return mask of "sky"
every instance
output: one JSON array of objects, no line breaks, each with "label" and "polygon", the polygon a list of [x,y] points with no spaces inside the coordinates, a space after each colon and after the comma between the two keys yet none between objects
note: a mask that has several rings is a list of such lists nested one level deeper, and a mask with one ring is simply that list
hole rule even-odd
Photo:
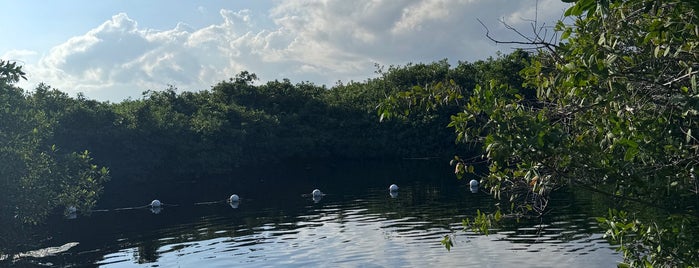
[{"label": "sky", "polygon": [[376,66],[405,65],[411,63],[427,63],[447,59],[453,66],[460,61],[472,62],[512,51],[513,45],[497,44],[486,37],[486,29],[477,20],[483,21],[492,37],[504,41],[523,41],[514,31],[506,29],[501,20],[525,34],[533,33],[533,22],[537,21],[536,28],[546,27],[548,36],[553,36],[552,27],[569,5],[559,0],[288,0],[226,0],[192,1],[170,0],[71,0],[55,1],[24,0],[0,2],[0,34],[0,59],[19,62],[29,78],[17,85],[29,91],[41,82],[74,96],[79,92],[88,98],[103,101],[118,102],[128,98],[139,99],[145,90],[163,90],[172,85],[181,91],[208,90],[218,82],[229,79],[242,71],[256,73],[261,82],[288,79],[293,83],[306,82],[332,87],[339,82],[362,81],[375,77]]}]

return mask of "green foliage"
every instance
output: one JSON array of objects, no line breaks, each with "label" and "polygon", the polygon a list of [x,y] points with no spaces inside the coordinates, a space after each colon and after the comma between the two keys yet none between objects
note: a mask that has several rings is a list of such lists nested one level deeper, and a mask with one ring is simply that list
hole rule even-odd
[{"label": "green foliage", "polygon": [[452,237],[449,235],[445,235],[443,239],[439,242],[449,251],[450,251],[451,247],[455,246],[454,245]]},{"label": "green foliage", "polygon": [[422,120],[380,124],[374,108],[387,94],[387,84],[403,84],[408,77],[417,76],[432,80],[433,68],[442,68],[444,62],[425,68],[420,65],[405,67],[393,67],[380,78],[338,85],[330,89],[305,82],[293,84],[287,79],[271,81],[257,86],[257,75],[247,72],[242,72],[229,80],[218,83],[209,90],[194,92],[181,92],[172,86],[162,91],[146,91],[141,99],[112,104],[93,101],[81,97],[73,98],[46,85],[39,85],[28,98],[29,102],[42,110],[53,125],[51,141],[67,151],[89,150],[97,163],[110,167],[113,176],[120,181],[167,180],[173,176],[200,176],[213,173],[229,173],[240,166],[261,165],[290,160],[329,159],[369,159],[438,156],[453,154],[452,134],[439,131],[436,126],[445,127],[451,114],[445,111],[437,116],[431,114],[423,116]]},{"label": "green foliage", "polygon": [[[522,85],[498,76],[481,82],[466,94],[435,84],[392,95],[381,115],[404,115],[412,113],[412,109],[431,111],[448,103],[463,99],[460,111],[452,116],[450,126],[454,128],[458,141],[481,146],[489,167],[481,182],[497,198],[508,197],[517,213],[544,213],[550,192],[560,187],[584,187],[629,201],[660,207],[663,211],[684,211],[676,219],[690,220],[698,199],[696,172],[699,161],[699,140],[696,135],[699,124],[699,91],[696,84],[697,66],[699,62],[699,31],[696,13],[691,1],[598,1],[579,0],[565,13],[575,21],[570,26],[560,22],[556,27],[563,39],[550,50],[538,52],[519,72],[524,78]],[[655,226],[653,230],[630,237],[643,247],[627,246],[622,248],[626,256],[648,256],[643,262],[661,266],[674,264],[664,257],[666,252],[681,252],[681,248],[697,248],[692,244],[676,239],[664,239],[662,235],[673,233],[673,225],[663,220],[647,218],[643,226]],[[456,174],[468,172],[472,159],[455,158]],[[651,254],[646,250],[651,241],[663,241],[662,254]],[[697,255],[685,256],[683,263],[695,264]],[[535,94],[527,93],[530,88],[535,88]]]},{"label": "green foliage", "polygon": [[20,79],[26,79],[26,73],[22,71],[22,66],[17,65],[17,63],[3,60],[0,60],[0,85],[12,84],[20,81]]},{"label": "green foliage", "polygon": [[699,247],[696,226],[699,222],[696,216],[692,216],[672,214],[664,217],[656,217],[652,220],[644,219],[631,215],[627,212],[610,209],[607,217],[596,218],[601,226],[606,229],[605,237],[618,246],[617,250],[624,254],[625,264],[631,267],[696,267],[699,263],[696,251]]},{"label": "green foliage", "polygon": [[[84,150],[80,153],[64,151],[54,143],[54,135],[58,122],[54,120],[54,112],[42,105],[38,105],[32,98],[26,97],[23,91],[5,82],[15,82],[25,74],[20,69],[10,66],[8,74],[2,74],[10,79],[0,83],[0,160],[0,221],[3,227],[0,233],[0,251],[5,253],[25,247],[32,243],[33,236],[29,235],[23,225],[38,225],[56,210],[63,210],[71,205],[83,213],[88,212],[95,204],[105,181],[109,179],[109,172],[106,168],[95,165],[88,151]],[[44,87],[40,86],[38,95],[47,93]]]},{"label": "green foliage", "polygon": [[48,115],[49,111],[36,106],[24,96],[22,90],[3,84],[0,88],[0,119],[1,123],[0,128],[0,155],[3,160],[0,166],[0,176],[2,180],[1,194],[4,213],[0,217],[13,217],[22,222],[36,224],[42,221],[54,208],[61,207],[74,206],[86,211],[93,206],[104,182],[108,177],[108,171],[93,164],[88,152],[76,153],[62,153],[59,146],[52,143],[56,122]]},{"label": "green foliage", "polygon": [[499,223],[503,220],[503,216],[499,209],[493,214],[483,213],[478,209],[476,215],[473,220],[467,219],[463,219],[462,224],[464,229],[470,229],[474,232],[489,235],[491,230],[497,227]]}]

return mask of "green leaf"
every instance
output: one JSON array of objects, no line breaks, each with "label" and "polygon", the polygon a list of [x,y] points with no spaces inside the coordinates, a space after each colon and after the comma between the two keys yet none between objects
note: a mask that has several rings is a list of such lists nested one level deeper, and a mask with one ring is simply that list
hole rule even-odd
[{"label": "green leaf", "polygon": [[639,150],[638,148],[630,147],[629,149],[628,147],[624,155],[624,161],[632,161],[639,152]]},{"label": "green leaf", "polygon": [[537,144],[539,147],[543,147],[545,145],[544,141],[545,133],[544,131],[540,131],[537,136]]},{"label": "green leaf", "polygon": [[618,263],[617,266],[619,268],[631,268],[631,266],[629,264],[625,263]]},{"label": "green leaf", "polygon": [[569,28],[567,28],[562,32],[561,36],[561,40],[564,40],[569,38],[572,32],[572,29],[568,27]]},{"label": "green leaf", "polygon": [[443,239],[442,238],[441,243],[449,252],[451,248],[452,247],[454,246],[453,242],[450,235],[445,235]]}]

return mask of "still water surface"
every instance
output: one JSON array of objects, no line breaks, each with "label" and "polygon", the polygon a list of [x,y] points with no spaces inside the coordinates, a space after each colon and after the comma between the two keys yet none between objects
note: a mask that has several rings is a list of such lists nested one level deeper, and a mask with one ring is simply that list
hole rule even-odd
[{"label": "still water surface", "polygon": [[[28,258],[19,262],[60,266],[143,267],[613,267],[622,259],[603,238],[594,218],[606,207],[589,193],[561,193],[555,196],[551,212],[542,219],[508,223],[494,234],[486,236],[463,230],[461,219],[474,216],[477,210],[492,211],[496,202],[486,193],[471,193],[466,181],[456,180],[445,161],[430,162],[412,161],[395,164],[377,163],[356,163],[274,166],[269,169],[246,172],[214,179],[192,179],[154,185],[109,186],[96,212],[73,219],[55,219],[50,225],[51,247],[77,242],[76,246],[56,255],[38,259]],[[157,215],[147,208],[118,210],[147,204],[155,197],[167,205]],[[439,241],[446,235],[453,235],[455,246],[448,252]],[[242,197],[236,209],[222,200],[234,193]],[[308,194],[316,187],[328,194],[316,203]],[[388,187],[392,182],[401,186],[396,197],[389,195]]]}]

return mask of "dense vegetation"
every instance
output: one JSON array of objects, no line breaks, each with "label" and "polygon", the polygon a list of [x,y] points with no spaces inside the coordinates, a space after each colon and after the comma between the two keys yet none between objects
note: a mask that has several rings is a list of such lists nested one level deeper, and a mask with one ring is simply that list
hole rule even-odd
[{"label": "dense vegetation", "polygon": [[24,77],[24,73],[13,63],[0,61],[0,160],[0,223],[3,227],[0,231],[0,249],[5,249],[7,246],[31,240],[27,232],[22,231],[26,226],[39,223],[56,209],[72,207],[85,210],[94,205],[105,181],[109,178],[108,169],[94,165],[88,150],[72,151],[62,150],[53,143],[54,131],[59,123],[43,109],[37,109],[32,99],[26,98],[22,90],[10,85]]},{"label": "dense vegetation", "polygon": [[[457,132],[457,140],[483,149],[482,158],[473,159],[457,158],[453,161],[458,175],[474,171],[473,162],[484,158],[489,168],[480,181],[497,198],[508,198],[511,203],[508,213],[519,215],[542,215],[546,210],[549,194],[560,187],[586,188],[618,198],[620,210],[612,209],[599,220],[611,242],[618,244],[625,257],[625,265],[682,267],[699,265],[699,217],[697,210],[699,203],[699,140],[696,135],[699,124],[699,90],[696,77],[699,60],[699,26],[695,1],[655,0],[611,1],[578,0],[565,14],[573,23],[556,25],[561,41],[552,43],[535,33],[528,41],[519,43],[535,46],[537,53],[521,72],[524,83],[496,78],[465,93],[448,80],[393,95],[382,106],[381,113],[385,116],[402,114],[400,108],[412,105],[422,112],[444,104],[461,103],[462,111],[453,115],[450,125]],[[469,226],[483,230],[501,217],[499,211],[493,215],[480,214]]]}]

